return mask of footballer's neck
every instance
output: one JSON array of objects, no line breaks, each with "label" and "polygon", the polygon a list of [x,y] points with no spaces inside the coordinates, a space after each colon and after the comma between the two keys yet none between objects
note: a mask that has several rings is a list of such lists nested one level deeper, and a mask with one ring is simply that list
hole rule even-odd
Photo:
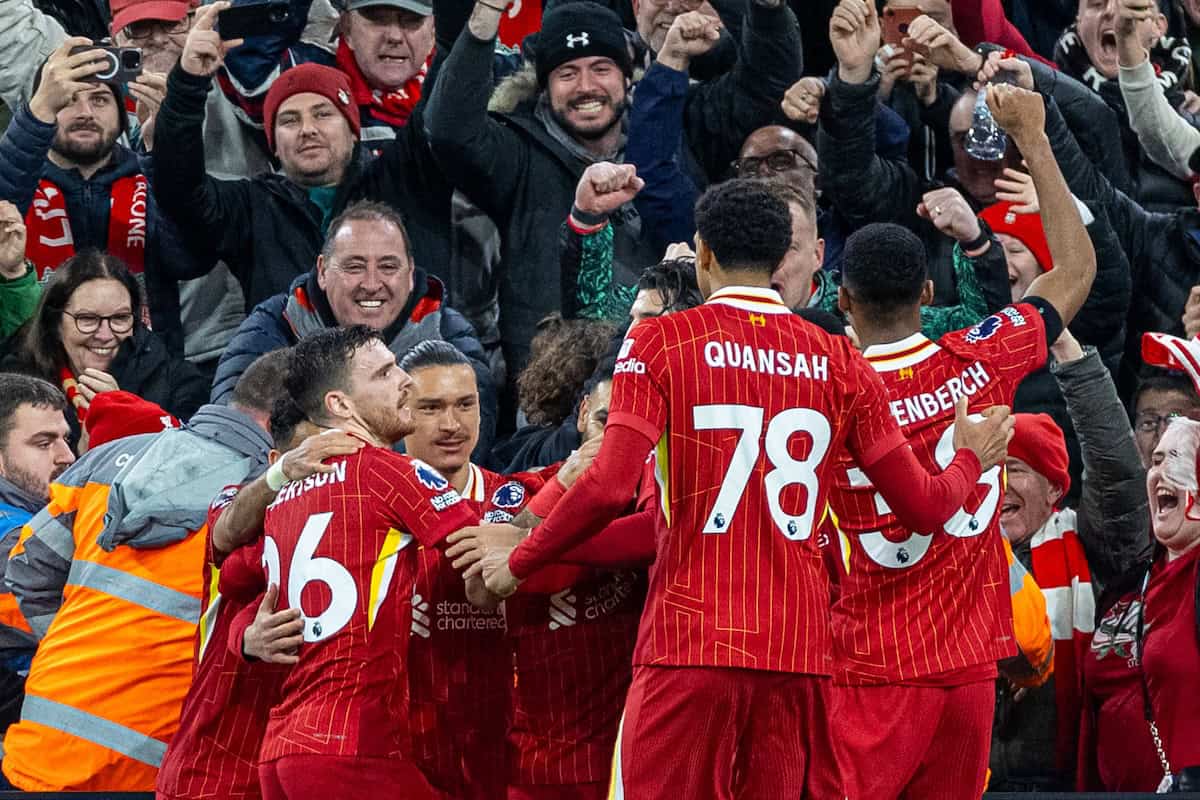
[{"label": "footballer's neck", "polygon": [[455,470],[444,475],[454,490],[461,494],[464,493],[470,480],[472,463],[468,461]]},{"label": "footballer's neck", "polygon": [[862,349],[877,345],[884,345],[901,341],[921,331],[919,307],[916,307],[912,314],[904,313],[903,315],[884,320],[872,320],[863,315],[857,315],[854,319],[854,329]]},{"label": "footballer's neck", "polygon": [[708,273],[708,287],[711,294],[728,287],[772,288],[771,275],[762,271],[746,270],[727,270],[717,267]]}]

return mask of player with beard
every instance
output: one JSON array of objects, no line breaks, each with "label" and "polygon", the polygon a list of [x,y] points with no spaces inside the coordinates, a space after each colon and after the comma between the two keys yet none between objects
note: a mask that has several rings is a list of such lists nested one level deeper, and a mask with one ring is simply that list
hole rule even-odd
[{"label": "player with beard", "polygon": [[85,248],[99,249],[121,259],[146,287],[153,327],[175,354],[182,354],[178,290],[175,282],[162,275],[161,265],[166,261],[186,266],[197,260],[181,243],[176,228],[161,214],[151,197],[149,183],[137,154],[117,142],[129,125],[119,86],[89,79],[105,66],[92,49],[71,56],[72,47],[91,45],[88,39],[73,36],[54,52],[40,70],[31,102],[15,111],[0,149],[0,199],[10,201],[26,219],[26,255],[43,281],[65,260]]},{"label": "player with beard", "polygon": [[386,791],[404,798],[433,798],[437,796],[412,759],[407,710],[407,640],[412,619],[411,594],[421,560],[416,546],[437,547],[446,534],[477,518],[475,511],[431,466],[388,449],[413,430],[412,415],[406,404],[412,382],[376,332],[362,325],[319,332],[301,341],[290,354],[286,390],[310,422],[322,428],[337,428],[367,443],[358,453],[331,461],[331,471],[288,483],[277,463],[268,474],[268,484],[280,492],[265,514],[264,563],[268,583],[278,585],[289,606],[301,609],[303,628],[298,660],[284,681],[280,703],[273,709],[260,754],[260,779],[266,800],[355,796],[370,797]]},{"label": "player with beard", "polygon": [[[835,746],[849,797],[971,798],[983,791],[994,714],[996,661],[1015,655],[1008,569],[1000,527],[1003,473],[999,466],[984,473],[962,507],[942,525],[923,527],[906,524],[876,489],[878,481],[844,459],[830,504],[837,517],[846,566],[833,612]],[[988,88],[991,113],[1024,155],[1035,183],[1054,268],[1035,278],[1022,302],[1007,307],[968,330],[951,333],[934,342],[920,334],[920,306],[933,298],[924,249],[914,234],[894,224],[870,224],[847,241],[839,300],[865,349],[864,355],[886,384],[890,409],[925,468],[948,464],[961,419],[955,419],[954,406],[968,398],[975,413],[995,403],[1012,403],[1019,382],[1046,362],[1048,349],[1087,299],[1096,271],[1095,253],[1045,136],[1043,98],[1016,87],[1003,85]]]}]

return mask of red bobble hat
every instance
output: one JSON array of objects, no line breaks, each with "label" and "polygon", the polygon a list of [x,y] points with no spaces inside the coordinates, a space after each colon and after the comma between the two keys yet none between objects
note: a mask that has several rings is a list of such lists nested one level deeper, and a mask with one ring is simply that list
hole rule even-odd
[{"label": "red bobble hat", "polygon": [[263,112],[265,133],[271,150],[275,149],[274,132],[275,115],[280,105],[287,99],[296,94],[308,92],[318,94],[328,99],[346,119],[355,137],[359,135],[361,122],[358,106],[354,103],[350,82],[346,75],[337,69],[313,63],[305,63],[284,71],[273,83],[265,98]]},{"label": "red bobble hat", "polygon": [[124,437],[148,433],[156,433],[167,429],[180,427],[180,421],[157,405],[127,391],[110,391],[97,394],[90,405],[85,423],[89,436],[88,449],[93,449],[101,445]]},{"label": "red bobble hat", "polygon": [[1021,214],[1012,210],[1013,203],[999,202],[985,209],[979,216],[997,234],[1004,234],[1014,237],[1024,244],[1032,253],[1043,271],[1050,271],[1053,267],[1053,260],[1039,214]]},{"label": "red bobble hat", "polygon": [[1008,446],[1008,456],[1023,461],[1053,484],[1061,488],[1064,495],[1069,491],[1071,484],[1069,469],[1069,459],[1063,432],[1050,416],[1044,413],[1035,414],[1019,413],[1012,416],[1015,421],[1014,435]]}]

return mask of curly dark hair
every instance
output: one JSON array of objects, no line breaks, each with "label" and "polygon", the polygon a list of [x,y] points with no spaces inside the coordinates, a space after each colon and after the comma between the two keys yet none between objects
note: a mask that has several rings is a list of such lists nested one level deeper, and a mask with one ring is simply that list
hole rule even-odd
[{"label": "curly dark hair", "polygon": [[521,408],[532,425],[558,426],[572,414],[585,384],[607,352],[619,329],[609,323],[592,320],[565,320],[556,312],[539,323],[539,332],[532,341],[530,360],[517,381]]},{"label": "curly dark hair", "polygon": [[638,281],[638,290],[657,290],[664,301],[663,313],[673,313],[695,307],[704,302],[697,284],[694,259],[686,258],[665,260],[644,269]]},{"label": "curly dark hair", "polygon": [[893,315],[919,302],[928,274],[925,247],[917,236],[902,226],[890,223],[873,223],[865,226],[848,237],[843,253],[842,284],[854,297],[880,315]]},{"label": "curly dark hair", "polygon": [[789,209],[785,201],[763,181],[755,179],[735,179],[710,187],[696,203],[695,218],[699,237],[712,252],[723,270],[773,273],[790,247],[792,229]]}]

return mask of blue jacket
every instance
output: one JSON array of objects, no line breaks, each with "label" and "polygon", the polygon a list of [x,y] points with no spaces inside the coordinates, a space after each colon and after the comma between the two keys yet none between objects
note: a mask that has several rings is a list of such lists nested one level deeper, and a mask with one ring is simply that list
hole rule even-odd
[{"label": "blue jacket", "polygon": [[[50,162],[48,154],[58,127],[38,120],[25,104],[15,112],[0,144],[0,199],[12,202],[23,216],[28,212],[40,180],[44,178],[55,184],[63,193],[76,249],[92,248],[107,249],[111,186],[119,179],[140,173],[149,175],[148,164],[143,164],[134,152],[119,144],[115,146],[112,162],[85,181],[77,170],[65,170]],[[183,342],[179,316],[179,297],[175,280],[165,273],[165,264],[176,270],[197,260],[184,245],[177,229],[160,211],[151,193],[148,199],[145,286],[154,329],[167,344],[170,352],[183,356]],[[202,272],[206,269],[196,268],[187,271]]]},{"label": "blue jacket", "polygon": [[[324,293],[317,284],[314,270],[295,278],[288,292],[266,299],[253,309],[230,341],[217,366],[211,397],[213,403],[227,403],[240,376],[256,358],[268,352],[294,345],[307,334],[337,325]],[[480,437],[473,457],[479,462],[490,453],[495,431],[497,408],[497,394],[486,355],[471,324],[456,311],[445,305],[445,290],[441,281],[418,268],[414,275],[414,290],[396,322],[383,332],[383,337],[398,358],[414,345],[427,339],[440,339],[451,343],[469,359],[475,372],[479,391],[481,416]]]},{"label": "blue jacket", "polygon": [[[6,568],[10,551],[18,541],[23,526],[45,505],[44,501],[32,497],[6,479],[0,477],[0,577]],[[15,672],[27,671],[38,641],[31,633],[0,623],[0,666]],[[15,606],[11,597],[3,597],[0,601],[0,606]],[[0,596],[9,594],[7,588],[0,584]]]}]

